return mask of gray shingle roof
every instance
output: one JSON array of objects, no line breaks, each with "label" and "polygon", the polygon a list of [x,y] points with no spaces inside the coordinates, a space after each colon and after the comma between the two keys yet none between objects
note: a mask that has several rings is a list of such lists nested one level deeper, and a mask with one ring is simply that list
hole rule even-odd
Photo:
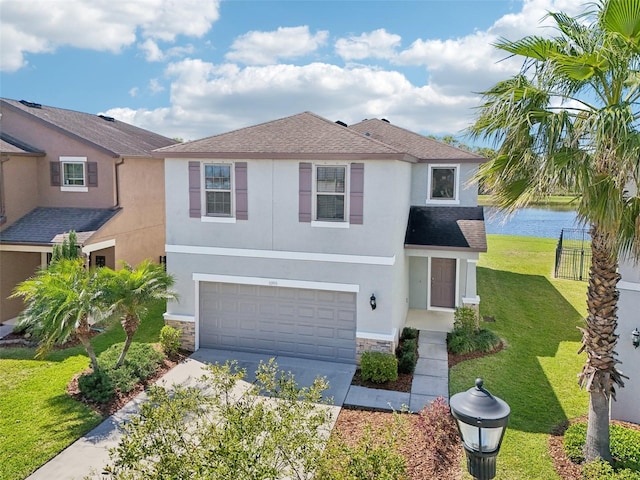
[{"label": "gray shingle roof", "polygon": [[486,252],[487,249],[483,207],[429,206],[412,206],[410,211],[405,240],[405,247],[440,247],[462,249],[468,249],[474,251]]},{"label": "gray shingle roof", "polygon": [[156,155],[181,157],[198,156],[237,158],[241,156],[245,158],[307,158],[311,156],[319,158],[323,155],[330,155],[334,158],[393,158],[411,161],[416,159],[406,155],[406,152],[367,137],[353,130],[337,124],[310,112],[305,112],[299,114],[194,141],[163,148],[156,151]]},{"label": "gray shingle roof", "polygon": [[19,219],[4,231],[0,232],[0,243],[42,244],[48,245],[56,242],[61,238],[57,236],[72,230],[76,231],[78,235],[78,243],[83,244],[96,231],[100,229],[108,220],[118,213],[119,209],[69,208],[38,207]]},{"label": "gray shingle roof", "polygon": [[4,132],[0,132],[0,153],[6,153],[16,155],[20,155],[41,156],[45,154],[45,152],[21,141]]},{"label": "gray shingle roof", "polygon": [[391,124],[385,121],[377,119],[369,119],[353,125],[349,126],[349,128],[408,153],[421,160],[428,161],[440,160],[453,161],[482,162],[487,160],[483,157],[468,151],[457,148]]},{"label": "gray shingle roof", "polygon": [[173,140],[141,128],[107,117],[42,105],[38,107],[30,106],[19,101],[2,98],[0,102],[0,109],[9,109],[22,112],[52,127],[74,136],[80,140],[93,145],[105,151],[115,157],[122,156],[140,156],[149,157],[152,150],[174,144]]}]

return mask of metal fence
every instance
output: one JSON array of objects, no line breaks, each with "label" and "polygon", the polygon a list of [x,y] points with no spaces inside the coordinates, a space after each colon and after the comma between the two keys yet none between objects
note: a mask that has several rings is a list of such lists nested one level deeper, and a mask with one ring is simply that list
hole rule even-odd
[{"label": "metal fence", "polygon": [[556,256],[554,274],[555,278],[559,278],[583,281],[588,281],[591,262],[591,239],[587,229],[562,229],[558,242],[556,250]]}]

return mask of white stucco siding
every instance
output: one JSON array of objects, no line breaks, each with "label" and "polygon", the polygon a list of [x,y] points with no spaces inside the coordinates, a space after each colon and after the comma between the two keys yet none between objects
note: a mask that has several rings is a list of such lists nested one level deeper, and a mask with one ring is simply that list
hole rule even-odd
[{"label": "white stucco siding", "polygon": [[428,196],[429,168],[432,164],[457,166],[458,170],[457,186],[458,190],[458,201],[456,205],[461,206],[477,206],[477,184],[469,185],[469,182],[477,170],[479,163],[434,162],[430,163],[420,163],[412,165],[411,192],[411,205],[420,206],[427,204],[437,206],[438,202],[427,202]]},{"label": "white stucco siding", "polygon": [[[408,214],[411,165],[405,162],[391,161],[365,161],[363,225],[342,224],[348,228],[324,227],[298,221],[299,195],[299,160],[256,160],[247,162],[248,204],[248,220],[239,220],[234,223],[217,223],[189,217],[188,192],[188,160],[167,159],[165,165],[167,188],[167,244],[190,245],[272,250],[331,253],[358,255],[374,255],[393,256],[403,244]],[[341,162],[322,162],[329,165]]]},{"label": "white stucco siding", "polygon": [[[211,275],[227,277],[229,283],[233,283],[235,278],[249,279],[253,278],[256,282],[276,286],[311,288],[315,284],[325,284],[327,289],[333,285],[349,286],[350,291],[357,290],[357,330],[391,336],[393,329],[404,322],[404,315],[393,300],[397,292],[401,293],[404,288],[397,288],[395,279],[403,275],[396,270],[402,268],[402,264],[380,265],[302,260],[295,260],[217,255],[176,253],[167,252],[167,263],[170,270],[176,277],[176,289],[180,294],[180,301],[169,303],[167,309],[169,314],[196,316],[197,304],[194,276]],[[372,310],[368,304],[371,293],[375,293],[379,300],[377,310]]]}]

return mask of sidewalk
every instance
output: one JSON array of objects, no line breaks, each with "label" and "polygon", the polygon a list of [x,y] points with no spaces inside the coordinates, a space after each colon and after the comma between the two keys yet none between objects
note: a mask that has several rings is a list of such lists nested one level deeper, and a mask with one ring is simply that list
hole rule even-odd
[{"label": "sidewalk", "polygon": [[412,412],[418,412],[426,405],[440,396],[444,397],[447,402],[449,397],[448,386],[448,361],[446,345],[446,332],[420,330],[418,346],[419,357],[415,370],[410,393],[399,392],[356,386],[351,386],[344,403],[347,406],[399,411],[406,406]]}]

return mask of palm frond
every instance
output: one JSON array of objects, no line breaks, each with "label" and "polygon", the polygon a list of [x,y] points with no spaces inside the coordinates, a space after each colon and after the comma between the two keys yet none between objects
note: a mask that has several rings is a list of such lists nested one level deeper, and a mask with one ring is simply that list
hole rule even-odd
[{"label": "palm frond", "polygon": [[619,35],[637,47],[640,40],[640,0],[608,0],[602,2],[602,6],[600,18],[600,24],[603,30]]}]

